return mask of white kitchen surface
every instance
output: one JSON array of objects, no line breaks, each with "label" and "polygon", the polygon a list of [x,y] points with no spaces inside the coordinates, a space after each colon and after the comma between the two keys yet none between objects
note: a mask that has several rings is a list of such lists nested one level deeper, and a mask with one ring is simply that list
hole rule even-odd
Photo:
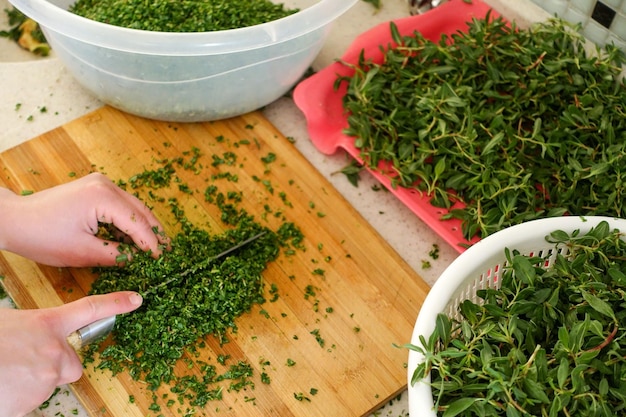
[{"label": "white kitchen surface", "polygon": [[[284,135],[295,139],[295,146],[337,189],[389,243],[424,280],[432,285],[440,274],[457,255],[456,250],[442,240],[425,224],[388,192],[374,190],[375,180],[363,173],[358,188],[351,185],[339,171],[348,161],[342,152],[329,157],[317,151],[309,140],[304,117],[290,98],[283,98],[265,108],[264,114]],[[0,39],[0,152],[99,108],[102,104],[79,86],[56,57],[40,58],[19,49],[16,44],[4,38]],[[313,66],[317,71],[338,58],[357,35],[378,23],[408,15],[408,0],[381,0],[382,7],[378,12],[368,3],[360,1],[336,23],[330,37]],[[546,18],[545,12],[529,0],[487,0],[494,8],[509,19],[514,19],[523,27],[527,22]],[[85,411],[66,385],[49,402],[47,407],[34,411],[29,417],[88,416]],[[372,415],[383,417],[408,417],[407,397],[405,393]],[[8,28],[4,11],[9,6],[6,0],[0,0],[0,29]],[[435,244],[439,247],[439,258],[435,260],[429,254]],[[423,261],[429,261],[430,268],[423,268]],[[407,342],[412,337],[407,333]]]}]

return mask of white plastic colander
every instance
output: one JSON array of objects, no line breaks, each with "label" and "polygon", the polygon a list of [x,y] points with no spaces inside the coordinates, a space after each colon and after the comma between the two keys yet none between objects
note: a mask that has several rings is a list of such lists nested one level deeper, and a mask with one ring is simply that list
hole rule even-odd
[{"label": "white plastic colander", "polygon": [[[477,301],[476,291],[485,288],[499,288],[501,272],[506,265],[505,248],[516,250],[525,255],[547,256],[546,267],[552,263],[558,253],[567,253],[567,247],[558,247],[546,241],[546,237],[553,231],[560,230],[571,233],[579,229],[581,233],[585,233],[603,221],[607,221],[612,229],[617,229],[626,232],[626,220],[609,217],[593,216],[581,217],[567,216],[530,221],[504,229],[485,238],[473,245],[450,264],[438,279],[427,296],[418,315],[412,336],[411,343],[417,346],[422,346],[418,336],[423,335],[427,341],[434,329],[437,314],[443,312],[452,317],[459,318],[458,305],[466,299]],[[410,350],[408,360],[408,379],[409,411],[410,417],[436,417],[429,376],[411,386],[411,379],[414,371],[423,358],[420,353]]]}]

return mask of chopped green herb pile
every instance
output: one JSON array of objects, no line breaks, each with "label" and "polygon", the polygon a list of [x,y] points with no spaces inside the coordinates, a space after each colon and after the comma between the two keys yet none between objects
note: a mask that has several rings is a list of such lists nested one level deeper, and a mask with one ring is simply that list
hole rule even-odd
[{"label": "chopped green herb pile", "polygon": [[[95,269],[99,276],[92,285],[91,293],[97,294],[121,290],[135,290],[145,295],[142,307],[132,313],[118,317],[113,334],[113,343],[106,339],[100,346],[92,345],[85,355],[85,363],[94,361],[96,368],[109,370],[115,374],[126,370],[132,378],[146,382],[146,388],[155,392],[151,410],[158,411],[163,407],[180,407],[183,403],[189,408],[179,408],[183,414],[192,413],[196,407],[204,407],[208,401],[221,399],[224,389],[237,392],[254,386],[251,365],[240,361],[220,373],[218,369],[226,364],[226,357],[218,357],[218,364],[211,364],[210,358],[200,357],[200,350],[206,346],[206,337],[213,337],[221,344],[228,342],[228,334],[237,331],[236,319],[256,305],[266,302],[266,290],[262,271],[283,252],[286,256],[303,247],[302,242],[304,237],[295,224],[280,217],[276,231],[261,225],[239,205],[243,195],[233,191],[221,192],[220,186],[236,181],[236,174],[224,176],[216,174],[206,176],[207,189],[198,191],[206,203],[214,205],[220,213],[225,232],[214,234],[191,223],[178,199],[160,196],[161,191],[166,194],[171,186],[188,193],[193,193],[177,174],[178,170],[187,170],[201,176],[203,168],[200,150],[193,149],[180,157],[155,161],[156,167],[132,176],[128,181],[117,181],[120,186],[147,198],[151,204],[162,204],[169,208],[174,222],[181,229],[172,237],[171,250],[166,251],[157,259],[127,244],[121,246],[120,261],[126,262],[130,250],[133,257],[122,267],[104,267]],[[218,259],[210,259],[260,232],[265,232],[259,238]],[[160,400],[155,391],[166,383],[177,400]],[[100,235],[113,239],[117,231],[102,225]],[[198,368],[201,375],[181,373],[180,361],[188,362],[182,369]],[[267,292],[275,301],[279,291],[274,285]],[[270,381],[267,375],[261,382]]]},{"label": "chopped green herb pile", "polygon": [[283,4],[275,4],[268,0],[181,0],[177,1],[157,0],[149,2],[138,0],[79,0],[69,9],[74,13],[93,20],[117,26],[150,31],[171,32],[203,32],[233,29],[251,26],[272,21],[297,12],[298,10],[285,8]]},{"label": "chopped green herb pile", "polygon": [[458,416],[525,416],[610,417],[623,415],[626,399],[626,308],[626,244],[622,233],[610,229],[608,223],[603,222],[586,234],[554,231],[547,240],[569,250],[568,254],[558,253],[551,266],[545,266],[544,258],[524,256],[514,251],[505,251],[509,266],[503,271],[501,289],[478,290],[477,294],[485,303],[481,305],[465,300],[459,307],[462,318],[457,321],[441,314],[437,317],[435,332],[426,340],[422,335],[420,343],[426,348],[410,345],[406,346],[424,353],[425,361],[418,366],[413,375],[412,384],[431,372],[433,394],[438,414],[447,417]]},{"label": "chopped green herb pile", "polygon": [[[156,388],[163,382],[169,383],[173,377],[173,365],[183,354],[188,346],[204,335],[214,335],[223,339],[228,330],[236,329],[235,318],[250,310],[252,305],[264,303],[264,284],[261,273],[269,262],[276,258],[279,246],[277,235],[268,234],[197,271],[154,291],[146,294],[144,304],[140,310],[119,320],[115,334],[115,344],[102,351],[100,367],[120,371],[127,367],[132,375],[138,376]],[[146,292],[171,277],[205,262],[207,258],[215,255],[243,240],[259,230],[257,225],[245,224],[223,235],[212,236],[204,230],[193,228],[177,235],[173,238],[171,251],[164,253],[157,261],[145,253],[137,253],[126,267],[118,269],[101,269],[99,277],[92,287],[94,293],[128,290]]]},{"label": "chopped green herb pile", "polygon": [[468,33],[457,33],[433,43],[418,33],[402,37],[393,23],[390,28],[395,47],[386,50],[382,64],[371,63],[361,55],[357,65],[353,76],[337,78],[335,85],[348,84],[343,106],[348,114],[347,134],[355,137],[355,144],[369,168],[378,169],[390,176],[393,187],[415,188],[431,196],[433,206],[449,208],[458,200],[466,207],[453,210],[443,218],[460,218],[464,237],[486,236],[507,226],[535,218],[564,214],[624,216],[626,159],[626,89],[620,77],[624,53],[610,45],[596,55],[585,53],[585,38],[568,24],[556,19],[523,30],[498,18],[487,17],[468,22]]}]

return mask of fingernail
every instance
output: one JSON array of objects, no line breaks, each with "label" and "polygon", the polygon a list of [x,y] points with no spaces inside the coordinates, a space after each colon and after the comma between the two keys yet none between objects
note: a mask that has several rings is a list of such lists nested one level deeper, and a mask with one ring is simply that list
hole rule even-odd
[{"label": "fingernail", "polygon": [[129,296],[130,303],[135,306],[137,306],[141,305],[143,301],[143,297],[138,293],[134,293]]}]

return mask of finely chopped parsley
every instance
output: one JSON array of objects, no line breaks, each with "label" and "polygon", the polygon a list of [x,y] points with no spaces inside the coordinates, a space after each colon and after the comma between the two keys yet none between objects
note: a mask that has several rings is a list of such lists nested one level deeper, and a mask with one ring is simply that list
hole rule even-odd
[{"label": "finely chopped parsley", "polygon": [[141,30],[165,32],[202,32],[226,30],[246,27],[268,22],[296,13],[299,9],[287,8],[282,4],[276,4],[268,0],[181,0],[177,1],[161,0],[155,0],[148,2],[140,0],[79,0],[68,9],[73,13],[92,20],[117,26]]},{"label": "finely chopped parsley", "polygon": [[[220,174],[205,172],[207,165],[199,149],[194,148],[178,157],[154,161],[153,166],[124,180],[116,181],[120,187],[146,200],[148,204],[169,207],[170,221],[178,226],[179,231],[171,236],[171,248],[156,259],[149,253],[138,251],[130,244],[121,243],[120,261],[125,262],[128,252],[133,254],[123,267],[100,267],[93,269],[98,276],[91,286],[91,295],[121,290],[136,290],[144,295],[143,305],[131,314],[118,316],[112,338],[90,346],[83,354],[84,363],[92,363],[96,369],[107,370],[115,375],[125,371],[133,380],[141,381],[152,394],[151,412],[167,408],[182,415],[189,415],[206,406],[208,402],[221,400],[224,392],[236,392],[254,389],[253,368],[247,361],[232,359],[224,370],[226,359],[218,357],[217,364],[207,355],[200,355],[210,337],[221,345],[229,341],[229,335],[237,332],[236,319],[256,306],[266,302],[266,294],[271,297],[270,302],[278,297],[278,290],[274,285],[266,291],[263,273],[267,265],[281,255],[287,256],[303,249],[303,235],[297,226],[281,215],[273,229],[261,224],[241,206],[244,195],[231,189],[229,185],[238,181],[236,172],[224,171]],[[177,189],[188,195],[196,192],[178,175],[183,170],[206,176],[206,189],[196,191],[204,202],[219,209],[219,218],[225,230],[217,235],[196,225],[187,217],[184,204],[174,197],[166,198],[162,193]],[[218,166],[243,168],[234,152],[210,156],[212,169]],[[265,232],[262,236],[224,257],[211,258],[260,232]],[[115,240],[119,232],[104,223],[98,232],[101,237]],[[170,386],[166,398],[156,392],[165,384]],[[186,374],[188,367],[197,368],[198,374]],[[261,375],[261,382],[268,383],[270,377]],[[162,286],[173,275],[179,278]],[[264,161],[269,164],[274,159],[266,157]]]}]

